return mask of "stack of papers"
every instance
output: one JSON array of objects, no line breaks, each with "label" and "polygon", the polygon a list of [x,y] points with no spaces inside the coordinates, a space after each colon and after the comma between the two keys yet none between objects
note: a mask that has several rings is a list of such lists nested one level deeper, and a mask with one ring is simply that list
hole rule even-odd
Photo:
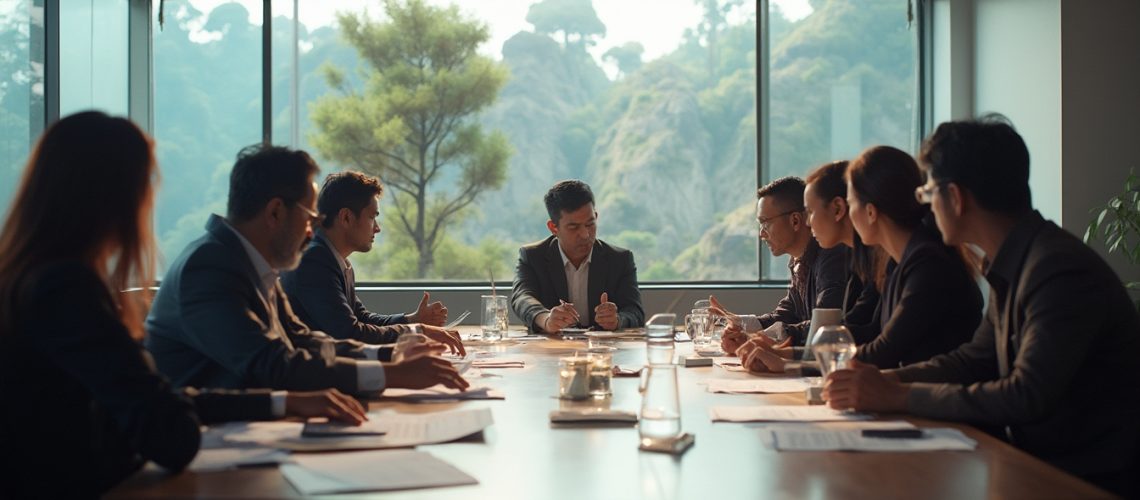
[{"label": "stack of papers", "polygon": [[748,393],[767,393],[771,394],[804,392],[811,384],[807,379],[801,378],[754,378],[750,379],[713,379],[708,382],[708,392],[741,394]]},{"label": "stack of papers", "polygon": [[381,399],[394,399],[409,402],[445,402],[471,400],[505,399],[505,395],[501,392],[487,387],[472,387],[465,391],[448,388],[441,385],[437,385],[424,389],[414,389],[392,388],[386,389],[381,395]]},{"label": "stack of papers", "polygon": [[766,406],[737,406],[729,407],[719,406],[710,408],[710,416],[713,421],[732,422],[812,422],[868,420],[870,415],[835,410],[825,406],[797,406],[770,405]]},{"label": "stack of papers", "polygon": [[523,368],[525,365],[524,361],[519,359],[499,358],[491,358],[487,359],[477,359],[473,361],[472,366],[478,368]]},{"label": "stack of papers", "polygon": [[311,427],[329,437],[316,437],[296,436],[276,441],[276,446],[296,451],[308,452],[338,450],[396,448],[453,441],[479,432],[494,423],[490,408],[430,413],[401,414],[390,411],[369,412],[369,421],[359,427],[333,423],[308,423],[306,431]]},{"label": "stack of papers", "polygon": [[782,451],[877,451],[881,452],[936,451],[944,450],[959,451],[973,451],[978,443],[955,428],[933,428],[923,429],[924,437],[909,439],[865,437],[857,430],[795,429],[788,428],[771,431],[776,449]]},{"label": "stack of papers", "polygon": [[196,472],[207,472],[225,470],[246,466],[277,464],[289,462],[290,458],[287,452],[278,449],[261,447],[247,447],[239,448],[201,449],[189,466],[189,470]]},{"label": "stack of papers", "polygon": [[280,469],[285,479],[304,496],[371,491],[382,491],[477,484],[477,479],[428,453],[411,450],[392,450],[348,453],[340,453],[296,456],[293,464],[283,464]]}]

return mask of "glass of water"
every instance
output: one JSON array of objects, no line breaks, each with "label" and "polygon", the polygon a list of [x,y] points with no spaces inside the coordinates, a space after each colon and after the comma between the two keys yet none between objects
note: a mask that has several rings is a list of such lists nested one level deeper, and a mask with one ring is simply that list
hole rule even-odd
[{"label": "glass of water", "polygon": [[490,342],[496,342],[501,340],[505,337],[508,326],[508,320],[507,297],[504,295],[482,295],[482,318],[481,327],[483,340]]},{"label": "glass of water", "polygon": [[856,345],[848,329],[841,325],[821,326],[814,336],[811,348],[816,359],[820,365],[822,379],[826,379],[829,373],[838,370],[847,368],[848,362],[855,357],[857,349]]}]

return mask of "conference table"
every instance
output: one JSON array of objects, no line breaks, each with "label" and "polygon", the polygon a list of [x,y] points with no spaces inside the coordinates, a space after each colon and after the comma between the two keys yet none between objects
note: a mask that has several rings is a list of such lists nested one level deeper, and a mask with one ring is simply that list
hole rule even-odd
[{"label": "conference table", "polygon": [[[385,498],[477,499],[552,498],[613,499],[765,498],[788,499],[857,498],[861,499],[1074,498],[1112,498],[1107,493],[970,426],[894,415],[876,416],[888,420],[906,419],[920,427],[950,427],[959,429],[979,443],[974,451],[905,452],[779,452],[762,443],[763,424],[712,422],[708,413],[711,406],[806,405],[804,394],[712,394],[700,383],[711,378],[749,378],[748,373],[727,371],[720,367],[677,367],[683,430],[695,436],[695,445],[680,456],[638,450],[637,426],[601,427],[552,427],[548,413],[558,409],[601,407],[637,412],[641,401],[638,378],[613,378],[611,398],[583,401],[558,400],[558,358],[587,351],[586,341],[553,339],[527,341],[511,339],[495,345],[473,345],[468,348],[526,361],[524,368],[480,369],[482,376],[470,379],[473,386],[489,386],[503,391],[505,399],[424,404],[383,401],[369,402],[370,409],[390,408],[402,413],[432,412],[464,408],[490,408],[495,422],[480,434],[456,442],[418,447],[478,479],[477,485],[352,495]],[[288,483],[276,467],[244,468],[218,472],[168,474],[150,465],[108,493],[110,498],[164,497],[295,498],[303,496]],[[618,341],[612,355],[616,366],[637,368],[645,363],[645,341]],[[691,343],[677,343],[678,354],[691,353]]]}]

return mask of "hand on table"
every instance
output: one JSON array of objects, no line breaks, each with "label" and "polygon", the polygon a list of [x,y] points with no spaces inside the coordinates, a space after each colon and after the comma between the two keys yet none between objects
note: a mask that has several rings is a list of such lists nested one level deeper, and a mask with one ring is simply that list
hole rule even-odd
[{"label": "hand on table", "polygon": [[906,410],[909,387],[898,380],[896,376],[882,373],[876,366],[859,362],[855,360],[850,360],[846,369],[838,370],[829,374],[824,384],[823,397],[833,409],[853,409],[859,411],[890,412],[901,412]]},{"label": "hand on table", "polygon": [[427,355],[405,359],[399,362],[385,364],[385,373],[388,387],[395,387],[415,389],[421,389],[440,384],[450,388],[465,390],[469,387],[469,383],[462,377],[450,362],[441,358]]},{"label": "hand on table", "polygon": [[289,391],[286,395],[285,404],[285,412],[287,416],[306,418],[313,417],[326,417],[333,421],[338,421],[354,425],[358,425],[368,420],[365,409],[357,400],[342,393],[335,389],[304,392]]},{"label": "hand on table", "polygon": [[573,304],[560,300],[560,304],[552,308],[542,323],[543,330],[547,333],[551,334],[559,332],[562,329],[578,323],[579,316]]},{"label": "hand on table", "polygon": [[747,350],[746,354],[740,355],[742,366],[752,373],[781,373],[785,371],[786,364],[791,358],[792,350],[788,341],[778,344],[774,344],[771,339],[764,335],[758,335],[752,339],[738,350],[738,354]]},{"label": "hand on table", "polygon": [[443,344],[452,352],[460,355],[465,356],[466,352],[461,339],[459,332],[453,329],[447,329],[437,326],[420,324],[423,335],[436,342]]}]

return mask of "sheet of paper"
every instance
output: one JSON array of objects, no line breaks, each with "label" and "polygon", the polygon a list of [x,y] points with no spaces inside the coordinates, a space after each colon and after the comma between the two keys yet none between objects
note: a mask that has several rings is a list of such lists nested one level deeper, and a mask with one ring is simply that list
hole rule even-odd
[{"label": "sheet of paper", "polygon": [[882,438],[863,437],[860,430],[789,429],[771,430],[776,450],[784,451],[887,451],[894,452],[950,450],[957,451],[970,451],[976,449],[977,443],[957,429],[945,428],[935,428],[923,429],[926,437],[914,439]]},{"label": "sheet of paper", "polygon": [[306,421],[301,436],[306,437],[367,436],[383,435],[387,433],[387,422],[374,413],[369,413],[369,420],[364,422],[360,425],[354,425],[330,421]]},{"label": "sheet of paper", "polygon": [[295,456],[295,463],[282,465],[280,469],[284,477],[304,496],[340,493],[399,490],[475,484],[479,483],[475,478],[426,452],[409,450],[378,451],[301,455]]},{"label": "sheet of paper", "polygon": [[329,437],[311,437],[296,436],[279,440],[274,445],[295,451],[317,451],[394,448],[446,442],[458,439],[480,432],[494,422],[490,408],[475,409],[430,413],[401,414],[392,411],[370,412],[368,424],[373,431],[383,432],[383,435],[364,435]]},{"label": "sheet of paper", "polygon": [[772,431],[781,430],[794,430],[815,429],[836,431],[841,430],[848,430],[861,431],[865,429],[886,430],[911,429],[916,427],[909,422],[900,420],[890,421],[844,421],[822,422],[797,422],[793,423],[781,422],[761,422],[745,424],[749,428],[761,431],[757,433],[761,444],[768,448],[775,448],[774,440]]},{"label": "sheet of paper", "polygon": [[864,414],[852,413],[835,410],[823,405],[812,406],[774,405],[764,406],[718,406],[710,408],[709,412],[712,421],[737,422],[810,422],[867,420],[871,416]]},{"label": "sheet of paper", "polygon": [[499,391],[486,387],[472,387],[465,391],[460,391],[439,385],[423,389],[388,388],[381,395],[381,399],[397,399],[410,402],[430,402],[499,399],[505,399],[505,395]]},{"label": "sheet of paper", "polygon": [[727,371],[746,372],[747,370],[742,366],[740,358],[734,356],[730,357],[714,357],[713,360],[714,365],[721,367]]},{"label": "sheet of paper", "polygon": [[478,368],[522,368],[526,366],[524,360],[515,358],[499,358],[491,358],[477,359],[473,361],[472,366]]},{"label": "sheet of paper", "polygon": [[760,378],[738,379],[713,379],[708,381],[708,391],[716,393],[791,393],[804,392],[810,385],[809,381],[801,377],[793,378]]},{"label": "sheet of paper", "polygon": [[262,444],[270,445],[280,439],[299,436],[304,425],[300,422],[275,421],[271,422],[234,422],[209,426],[202,434],[201,449],[241,447]]},{"label": "sheet of paper", "polygon": [[188,467],[190,471],[203,472],[226,470],[244,466],[275,464],[290,462],[290,455],[286,452],[275,448],[255,447],[243,447],[240,448],[201,449]]}]

